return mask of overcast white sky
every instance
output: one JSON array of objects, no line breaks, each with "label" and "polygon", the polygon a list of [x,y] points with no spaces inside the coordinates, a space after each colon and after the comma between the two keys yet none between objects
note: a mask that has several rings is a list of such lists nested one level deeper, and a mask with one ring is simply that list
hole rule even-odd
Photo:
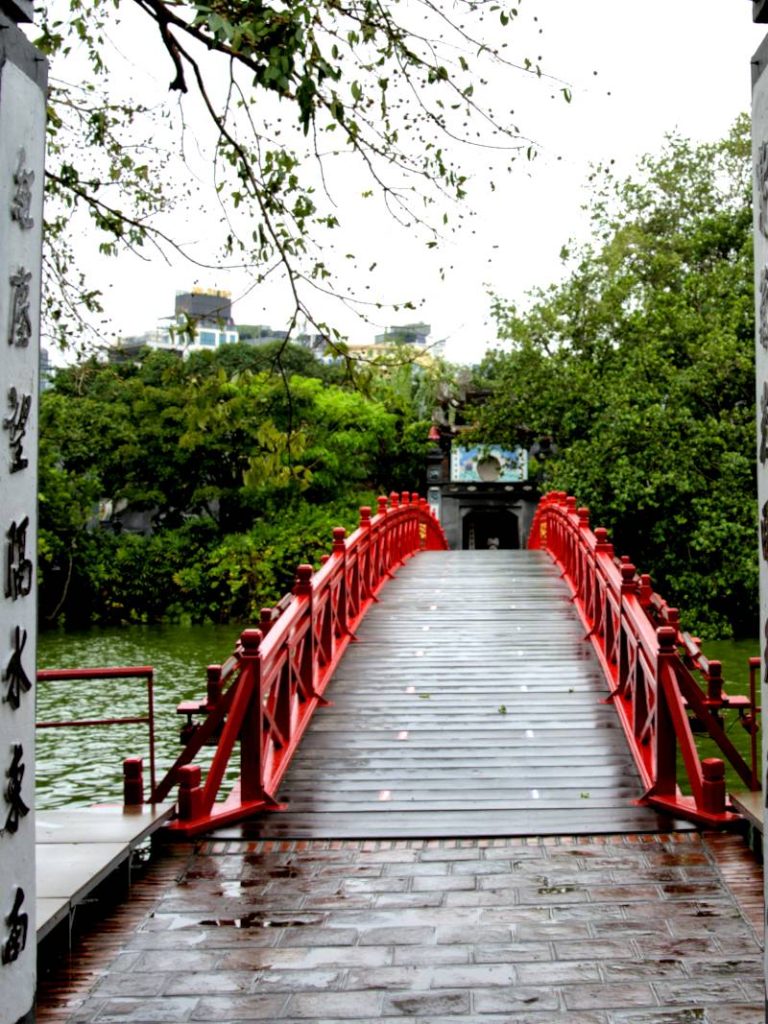
[{"label": "overcast white sky", "polygon": [[[658,150],[666,133],[676,129],[698,141],[719,139],[750,102],[750,60],[765,32],[753,24],[750,0],[646,0],[641,4],[618,3],[614,0],[523,0],[523,15],[509,38],[521,54],[542,55],[544,68],[572,86],[573,103],[564,103],[555,84],[499,79],[498,87],[514,107],[519,126],[539,143],[539,157],[531,166],[522,161],[497,190],[491,203],[482,197],[476,221],[450,243],[449,260],[455,268],[442,283],[421,239],[417,241],[376,222],[358,225],[382,263],[378,298],[395,299],[419,294],[424,301],[416,314],[379,313],[378,325],[423,319],[432,325],[432,339],[447,338],[449,359],[476,361],[495,337],[487,294],[489,288],[510,301],[522,302],[529,288],[549,283],[560,275],[559,249],[571,238],[584,239],[588,229],[582,209],[589,164],[614,159],[619,172],[630,172],[641,153]],[[198,285],[231,289],[235,300],[234,315],[237,322],[266,323],[279,328],[289,313],[284,294],[273,288],[252,289],[249,274],[204,272],[183,264],[146,263],[128,255],[112,261],[94,259],[84,238],[80,263],[104,290],[107,313],[117,334],[143,333],[172,312],[174,292]],[[172,74],[150,47],[134,46],[123,35],[118,42],[133,67],[134,82],[162,94]],[[354,340],[369,340],[378,327],[359,323],[344,310],[324,310]]]}]

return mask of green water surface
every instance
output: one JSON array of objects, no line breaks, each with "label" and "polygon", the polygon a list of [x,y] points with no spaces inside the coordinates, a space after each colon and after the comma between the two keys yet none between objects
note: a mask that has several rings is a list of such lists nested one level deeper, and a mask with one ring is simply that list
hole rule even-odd
[{"label": "green water surface", "polygon": [[[155,671],[155,692],[156,754],[159,778],[175,759],[181,749],[177,733],[181,720],[174,710],[180,700],[205,697],[207,664],[223,662],[232,652],[239,633],[238,626],[135,626],[79,632],[41,633],[38,643],[38,668],[65,668],[151,665]],[[36,783],[38,808],[48,809],[65,805],[83,805],[122,799],[122,760],[128,756],[142,756],[145,760],[145,778],[148,782],[148,729],[140,725],[37,730]],[[37,722],[66,719],[144,715],[147,708],[146,684],[139,680],[115,680],[111,681],[39,682],[37,690]]]}]

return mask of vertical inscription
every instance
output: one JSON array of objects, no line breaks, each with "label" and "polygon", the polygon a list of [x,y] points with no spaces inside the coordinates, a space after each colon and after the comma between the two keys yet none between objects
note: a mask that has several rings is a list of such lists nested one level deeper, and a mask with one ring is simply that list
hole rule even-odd
[{"label": "vertical inscription", "polygon": [[19,395],[15,386],[8,390],[8,404],[11,410],[10,415],[3,420],[3,429],[10,433],[8,442],[11,456],[10,472],[15,473],[25,469],[30,462],[23,452],[23,445],[32,403],[32,395],[28,393]]},{"label": "vertical inscription", "polygon": [[11,311],[10,324],[8,336],[8,345],[19,348],[26,348],[32,335],[31,302],[31,290],[32,272],[21,267],[10,277],[11,295],[10,307]]},{"label": "vertical inscription", "polygon": [[28,814],[30,809],[25,803],[22,796],[22,785],[25,771],[23,745],[18,743],[13,745],[11,765],[6,772],[8,783],[5,790],[5,798],[9,808],[4,828],[2,831],[13,834],[18,831],[20,819]]},{"label": "vertical inscription", "polygon": [[7,686],[7,691],[3,698],[13,710],[19,710],[22,694],[31,691],[32,684],[23,664],[23,657],[28,637],[27,630],[16,625],[13,631],[13,647],[11,655],[3,674],[3,680]]},{"label": "vertical inscription", "polygon": [[18,223],[23,230],[30,230],[34,225],[34,219],[31,214],[33,196],[32,189],[35,179],[35,172],[26,168],[26,151],[23,147],[19,152],[18,166],[13,178],[15,189],[11,201],[11,218]]},{"label": "vertical inscription", "polygon": [[15,892],[12,909],[5,919],[8,931],[6,940],[3,945],[1,959],[3,965],[7,965],[16,961],[26,946],[28,931],[28,914],[20,912],[25,900],[25,894],[23,889],[18,887]]}]

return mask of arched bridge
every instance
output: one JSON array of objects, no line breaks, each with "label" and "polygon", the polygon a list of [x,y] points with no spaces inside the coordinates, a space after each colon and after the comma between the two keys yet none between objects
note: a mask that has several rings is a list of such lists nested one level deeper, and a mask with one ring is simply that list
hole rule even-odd
[{"label": "arched bridge", "polygon": [[439,525],[424,500],[406,493],[380,500],[377,515],[363,508],[359,528],[350,538],[335,530],[332,551],[318,572],[301,565],[295,589],[276,609],[264,609],[259,628],[243,631],[231,659],[209,669],[207,698],[181,706],[189,721],[186,747],[151,797],[163,801],[178,787],[176,831],[190,835],[234,826],[263,837],[377,837],[582,834],[668,830],[685,822],[724,826],[735,819],[727,806],[722,759],[699,759],[691,730],[692,715],[719,745],[748,788],[759,789],[755,768],[746,764],[724,730],[723,715],[735,711],[755,737],[754,702],[724,693],[719,663],[707,661],[696,642],[681,630],[679,619],[626,558],[617,560],[604,530],[590,528],[588,513],[558,491],[541,500],[525,551],[448,551]]}]

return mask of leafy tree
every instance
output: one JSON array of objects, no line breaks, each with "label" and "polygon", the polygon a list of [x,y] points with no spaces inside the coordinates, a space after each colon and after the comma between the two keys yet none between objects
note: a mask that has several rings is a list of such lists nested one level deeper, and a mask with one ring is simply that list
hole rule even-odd
[{"label": "leafy tree", "polygon": [[[422,471],[425,430],[411,431],[407,413],[392,409],[391,394],[382,383],[379,399],[312,377],[293,376],[287,379],[245,368],[229,376],[215,358],[184,362],[166,353],[149,353],[135,364],[109,365],[92,360],[58,373],[54,388],[41,396],[41,606],[43,622],[63,615],[71,623],[98,621],[150,621],[183,615],[221,619],[249,614],[267,600],[276,600],[290,583],[297,561],[327,550],[334,516],[341,516],[341,525],[354,525],[361,496],[376,488],[415,489]],[[139,514],[145,536],[119,531],[128,516]]]},{"label": "leafy tree", "polygon": [[526,444],[551,455],[537,467],[547,487],[566,489],[591,508],[594,522],[609,527],[620,550],[631,555],[669,600],[679,604],[691,626],[709,634],[750,633],[756,625],[756,555],[754,493],[754,377],[749,132],[744,118],[721,143],[696,146],[678,137],[669,138],[661,155],[643,158],[639,175],[621,182],[599,170],[595,172],[592,211],[595,241],[578,254],[566,282],[537,293],[527,313],[498,301],[495,310],[501,335],[510,348],[489,358],[480,370],[494,385],[494,395],[479,412],[482,437]]},{"label": "leafy tree", "polygon": [[[291,331],[305,319],[343,353],[340,336],[313,317],[307,294],[332,292],[363,311],[373,305],[361,283],[359,293],[344,289],[330,255],[329,233],[343,226],[336,193],[350,188],[348,175],[339,189],[332,174],[334,165],[353,167],[357,193],[382,201],[393,220],[409,230],[422,225],[426,246],[438,246],[443,233],[460,227],[469,182],[456,154],[462,145],[497,148],[511,160],[534,149],[507,113],[494,103],[494,68],[503,70],[507,91],[512,75],[541,77],[539,64],[526,58],[515,64],[494,39],[518,18],[519,6],[501,7],[493,0],[460,0],[450,8],[427,0],[387,5],[374,0],[209,0],[49,0],[38,9],[37,45],[54,61],[48,125],[47,214],[49,323],[64,339],[73,337],[72,317],[100,310],[100,298],[77,273],[69,236],[72,217],[80,211],[90,219],[102,254],[113,254],[126,248],[145,254],[155,247],[165,254],[185,248],[167,232],[165,216],[175,205],[201,206],[190,174],[177,176],[175,194],[165,186],[169,164],[161,140],[175,131],[183,159],[185,117],[202,112],[209,126],[214,185],[204,203],[221,210],[223,259],[252,270],[256,285],[277,271],[283,275],[292,308]],[[169,91],[180,103],[152,107],[122,97],[110,74],[115,55],[109,39],[116,18],[131,16],[147,22],[143,42],[147,58],[168,69]],[[338,264],[359,268],[358,283],[373,272],[371,261],[344,250]],[[58,76],[74,59],[87,67],[76,86]],[[211,263],[213,244],[201,262]]]}]

